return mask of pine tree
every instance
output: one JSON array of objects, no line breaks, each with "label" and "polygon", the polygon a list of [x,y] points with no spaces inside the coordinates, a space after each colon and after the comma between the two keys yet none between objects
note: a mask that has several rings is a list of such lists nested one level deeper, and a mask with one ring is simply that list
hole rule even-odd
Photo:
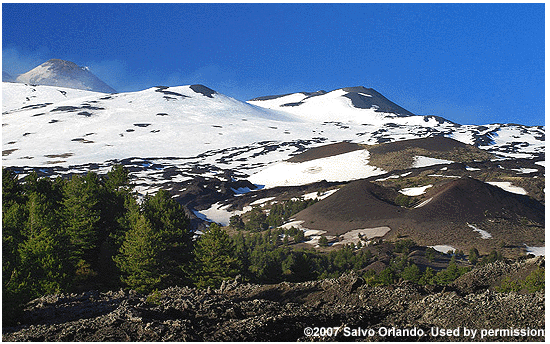
[{"label": "pine tree", "polygon": [[196,272],[194,276],[195,284],[199,287],[218,287],[223,280],[230,279],[237,275],[238,271],[238,262],[233,253],[233,247],[232,242],[227,234],[219,225],[212,223],[196,243],[194,252],[195,256]]},{"label": "pine tree", "polygon": [[477,264],[479,257],[479,250],[478,252],[477,248],[471,248],[469,252],[468,259],[469,260],[471,264]]},{"label": "pine tree", "polygon": [[425,285],[428,284],[434,284],[435,273],[433,269],[429,267],[427,267],[419,280],[419,284]]},{"label": "pine tree", "polygon": [[185,215],[182,207],[171,198],[168,192],[161,190],[156,195],[146,198],[143,202],[142,210],[131,203],[126,219],[130,227],[125,236],[115,260],[116,264],[123,274],[122,280],[125,284],[138,291],[149,291],[159,288],[164,288],[175,285],[183,285],[188,284],[188,271],[191,266],[190,262],[192,258],[191,252],[192,234],[189,228],[189,220]]},{"label": "pine tree", "polygon": [[302,230],[298,230],[294,236],[294,242],[297,243],[301,242],[305,240],[305,236],[303,231]]},{"label": "pine tree", "polygon": [[26,206],[26,198],[23,192],[23,188],[19,182],[15,173],[9,170],[2,169],[2,242],[3,282],[9,281],[14,269],[18,263],[18,255],[17,251],[18,247],[24,240],[24,227],[28,214]]},{"label": "pine tree", "polygon": [[403,269],[402,274],[401,272],[401,277],[405,280],[411,281],[415,283],[419,283],[418,282],[422,276],[422,274],[419,269],[417,265],[413,264],[411,264]]},{"label": "pine tree", "polygon": [[158,236],[161,243],[158,259],[162,262],[162,274],[168,276],[164,281],[166,286],[177,285],[185,285],[189,283],[189,270],[191,269],[192,251],[192,238],[193,234],[190,228],[189,219],[185,214],[182,206],[174,200],[166,190],[159,190],[154,197],[146,198],[143,204],[143,213]]},{"label": "pine tree", "polygon": [[99,180],[96,174],[90,172],[84,177],[75,175],[66,185],[64,189],[63,209],[66,228],[71,241],[75,260],[81,265],[92,267],[96,262],[98,250],[100,242],[100,211],[99,207],[100,197],[100,187]]},{"label": "pine tree", "polygon": [[26,237],[24,242],[18,247],[19,263],[14,274],[16,278],[13,282],[13,287],[29,298],[66,291],[69,289],[74,268],[67,250],[68,239],[63,231],[57,228],[58,221],[52,208],[48,207],[48,203],[43,195],[31,193],[27,202],[28,218],[26,225]]},{"label": "pine tree", "polygon": [[318,242],[320,247],[328,247],[328,240],[325,236],[321,236]]},{"label": "pine tree", "polygon": [[163,263],[158,260],[158,253],[161,248],[160,245],[159,235],[154,230],[149,221],[142,215],[138,215],[135,222],[132,227],[126,234],[125,239],[119,251],[119,255],[115,256],[115,261],[122,273],[122,281],[131,288],[139,292],[149,292],[159,287],[163,277],[158,267]]}]

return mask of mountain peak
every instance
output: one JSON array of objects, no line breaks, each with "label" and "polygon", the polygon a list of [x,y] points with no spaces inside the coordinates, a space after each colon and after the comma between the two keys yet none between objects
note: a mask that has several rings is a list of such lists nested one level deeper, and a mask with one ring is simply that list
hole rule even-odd
[{"label": "mountain peak", "polygon": [[78,68],[78,66],[77,64],[73,62],[60,59],[51,59],[49,60],[42,65],[46,65],[45,64],[56,66],[60,66],[72,68]]},{"label": "mountain peak", "polygon": [[[392,121],[397,117],[410,117],[415,115],[413,113],[392,102],[374,89],[361,86],[354,86],[337,89],[330,92],[321,91],[313,92],[303,92],[274,96],[257,97],[248,101],[250,103],[258,106],[281,111],[289,112],[296,115],[310,117],[314,114],[315,118],[327,121],[344,121],[342,122],[354,121],[362,123],[379,123],[386,118]],[[356,109],[369,110],[370,114],[365,115],[365,111],[359,114]]]},{"label": "mountain peak", "polygon": [[116,91],[94,75],[90,71],[88,67],[80,67],[74,62],[58,59],[51,59],[25,73],[18,76],[16,82],[42,85],[55,86],[107,93],[116,93]]}]

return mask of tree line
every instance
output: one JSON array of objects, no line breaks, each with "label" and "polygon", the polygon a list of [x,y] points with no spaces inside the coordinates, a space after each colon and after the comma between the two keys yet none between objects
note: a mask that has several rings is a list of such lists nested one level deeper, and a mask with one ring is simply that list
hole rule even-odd
[{"label": "tree line", "polygon": [[106,290],[125,286],[140,291],[192,283],[189,271],[193,257],[193,234],[181,205],[174,201],[167,191],[162,190],[138,202],[138,197],[132,190],[128,172],[122,166],[116,165],[104,177],[92,172],[82,175],[73,175],[70,179],[39,177],[34,171],[21,180],[12,170],[2,169],[3,312],[9,314],[17,311],[23,303],[42,295],[93,289]]},{"label": "tree line", "polygon": [[369,249],[356,247],[353,243],[327,253],[311,249],[294,249],[291,244],[304,240],[303,231],[296,229],[265,229],[267,225],[274,226],[314,201],[293,201],[277,205],[270,215],[262,217],[257,210],[247,221],[256,221],[249,231],[240,231],[230,237],[225,230],[213,222],[199,237],[192,230],[183,208],[164,189],[140,199],[134,191],[128,171],[118,164],[103,176],[92,172],[67,178],[38,177],[34,172],[22,179],[10,169],[2,169],[3,309],[4,319],[13,318],[26,302],[44,295],[91,290],[111,290],[123,287],[146,293],[174,286],[218,287],[223,281],[240,275],[244,281],[259,283],[297,282],[325,278],[335,278],[348,271],[354,270],[360,272],[368,283],[374,285],[394,283],[403,278],[419,283],[448,283],[466,271],[453,263],[446,269],[437,273],[429,269],[422,271],[407,259],[408,250],[416,244],[406,241],[396,243],[396,251],[403,253],[395,257],[387,268],[378,274],[363,270],[376,260]]}]

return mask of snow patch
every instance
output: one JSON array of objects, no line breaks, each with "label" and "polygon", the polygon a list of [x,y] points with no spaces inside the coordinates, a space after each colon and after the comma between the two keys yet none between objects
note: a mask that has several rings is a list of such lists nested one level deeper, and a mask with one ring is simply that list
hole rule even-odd
[{"label": "snow patch", "polygon": [[252,206],[255,205],[260,205],[268,202],[276,198],[274,197],[269,197],[265,198],[259,199],[249,204]]},{"label": "snow patch", "polygon": [[433,186],[434,185],[430,184],[429,185],[418,187],[405,188],[399,191],[401,193],[408,196],[417,196],[421,195],[425,193],[427,189]]},{"label": "snow patch", "polygon": [[378,237],[382,237],[388,233],[392,228],[385,226],[380,227],[360,229],[351,230],[347,232],[340,236],[341,240],[332,245],[338,245],[342,244],[343,245],[356,242],[362,240],[369,240]]},{"label": "snow patch", "polygon": [[513,193],[522,195],[526,195],[528,194],[526,190],[524,188],[515,186],[510,182],[489,182],[487,183],[498,187],[506,191]]},{"label": "snow patch", "polygon": [[312,199],[316,199],[321,200],[326,198],[335,192],[339,190],[340,189],[332,189],[334,190],[330,190],[320,193],[317,192],[309,193],[302,195],[302,198],[305,200]]},{"label": "snow patch", "polygon": [[238,210],[230,211],[226,210],[232,205],[230,204],[223,206],[219,203],[215,203],[209,208],[205,210],[198,211],[194,211],[195,215],[202,219],[206,221],[215,222],[223,226],[229,225],[230,218],[235,215],[240,215],[253,209],[249,206],[243,208],[243,210]]},{"label": "snow patch", "polygon": [[304,221],[300,220],[296,220],[298,221],[292,221],[287,223],[280,226],[278,227],[284,229],[289,229],[292,227],[303,230],[308,230],[301,225]]},{"label": "snow patch", "polygon": [[536,256],[544,256],[545,254],[545,247],[530,247],[526,245],[526,250],[528,254],[532,254]]},{"label": "snow patch", "polygon": [[461,178],[461,176],[448,175],[436,174],[431,174],[427,176],[436,177],[453,178]]},{"label": "snow patch", "polygon": [[453,161],[447,160],[434,158],[423,156],[416,156],[415,155],[414,160],[412,167],[415,168],[425,167],[442,164],[450,164],[455,162]]},{"label": "snow patch", "polygon": [[517,169],[510,169],[512,170],[522,174],[526,174],[536,172],[538,172],[538,169],[530,168],[519,168]]},{"label": "snow patch", "polygon": [[452,251],[454,252],[456,250],[454,247],[447,245],[436,245],[432,246],[427,246],[434,249],[439,252],[444,253],[446,254],[447,252]]},{"label": "snow patch", "polygon": [[433,197],[426,200],[414,207],[415,208],[419,208],[424,206],[430,202],[433,198]]},{"label": "snow patch", "polygon": [[492,238],[492,235],[488,232],[484,230],[482,230],[470,224],[467,224],[469,227],[473,229],[473,231],[478,232],[481,236],[482,239],[488,239]]}]

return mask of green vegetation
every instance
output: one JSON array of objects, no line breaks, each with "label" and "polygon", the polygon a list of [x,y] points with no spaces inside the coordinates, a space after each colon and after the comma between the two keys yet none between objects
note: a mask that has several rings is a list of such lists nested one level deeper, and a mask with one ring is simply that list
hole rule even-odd
[{"label": "green vegetation", "polygon": [[471,264],[477,264],[479,257],[479,251],[476,249],[478,248],[471,248],[469,252],[468,258]]},{"label": "green vegetation", "polygon": [[[423,270],[412,262],[408,255],[417,245],[410,239],[401,240],[387,246],[377,254],[389,254],[390,264],[380,263],[385,268],[378,273],[367,267],[381,258],[371,252],[377,247],[349,244],[325,253],[312,248],[300,249],[293,245],[305,240],[303,231],[292,227],[288,229],[268,229],[288,220],[292,216],[315,201],[293,200],[274,205],[268,216],[258,207],[244,218],[236,217],[231,218],[231,226],[238,229],[249,229],[230,236],[218,224],[211,224],[201,237],[195,240],[183,208],[165,190],[146,196],[140,203],[132,190],[127,170],[120,166],[116,166],[104,176],[91,173],[66,179],[39,178],[35,172],[22,179],[10,170],[2,169],[3,311],[5,321],[16,318],[25,303],[35,298],[49,294],[76,292],[90,289],[111,290],[123,287],[149,294],[147,303],[159,303],[159,290],[172,286],[219,287],[223,281],[241,275],[242,280],[257,283],[297,282],[327,278],[335,278],[351,270],[361,274],[369,285],[386,285],[406,280],[421,284],[449,284],[468,270],[453,258],[446,268],[437,272],[428,267]],[[519,289],[531,292],[544,287],[544,270],[532,273],[524,282],[507,281],[501,285],[502,291]],[[473,248],[468,256],[472,263],[485,264],[503,258],[496,250],[483,257]],[[426,249],[426,260],[433,261],[436,253],[433,249]],[[327,237],[321,237],[320,246],[328,246]]]},{"label": "green vegetation", "polygon": [[35,172],[20,180],[13,171],[2,169],[3,283],[3,313],[11,315],[21,310],[21,305],[30,300],[43,295],[92,289],[106,290],[125,286],[143,292],[172,285],[189,283],[188,272],[192,255],[192,238],[188,220],[179,204],[174,201],[166,191],[159,191],[156,195],[146,197],[140,205],[129,181],[128,172],[121,166],[115,166],[104,177],[91,172],[83,176],[75,175],[68,179],[39,178]]},{"label": "green vegetation", "polygon": [[280,226],[288,221],[294,215],[317,202],[317,199],[310,199],[306,200],[300,199],[294,200],[294,199],[273,204],[270,209],[269,215],[265,215],[261,208],[255,207],[245,215],[249,219],[246,223],[240,215],[235,215],[230,218],[230,226],[238,230],[245,230],[253,232],[257,232]]},{"label": "green vegetation", "polygon": [[398,194],[400,195],[397,195],[394,201],[395,204],[399,206],[406,207],[411,207],[416,201],[417,200],[413,197],[408,196],[403,194]]},{"label": "green vegetation", "polygon": [[508,278],[504,279],[501,283],[496,289],[499,292],[524,292],[533,293],[537,291],[544,290],[545,282],[545,274],[544,269],[540,267],[530,273],[524,280]]},{"label": "green vegetation", "polygon": [[195,258],[195,262],[194,266],[196,273],[193,277],[195,284],[199,287],[218,287],[223,280],[230,279],[236,276],[238,272],[238,261],[234,256],[234,248],[230,238],[224,230],[218,225],[213,222],[196,243],[194,252]]}]

